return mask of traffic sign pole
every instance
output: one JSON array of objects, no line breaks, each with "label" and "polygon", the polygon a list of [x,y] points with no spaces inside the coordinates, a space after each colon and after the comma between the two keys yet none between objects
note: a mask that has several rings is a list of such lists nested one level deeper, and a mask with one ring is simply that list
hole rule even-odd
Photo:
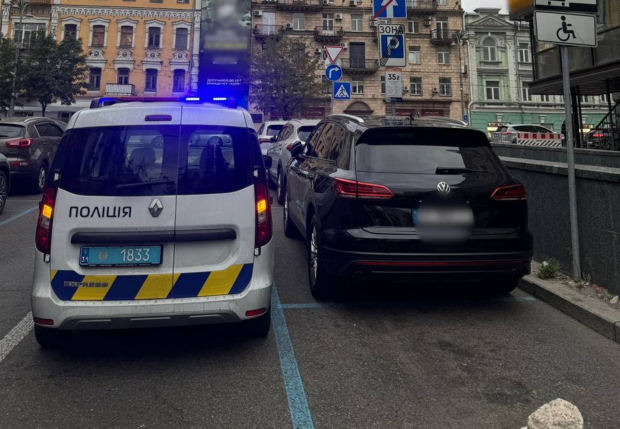
[{"label": "traffic sign pole", "polygon": [[569,192],[569,205],[571,232],[573,276],[577,279],[581,279],[580,253],[576,189],[574,149],[573,132],[573,125],[571,105],[570,69],[569,68],[569,51],[567,46],[560,46],[562,68],[565,111],[565,121],[567,149],[568,178]]}]

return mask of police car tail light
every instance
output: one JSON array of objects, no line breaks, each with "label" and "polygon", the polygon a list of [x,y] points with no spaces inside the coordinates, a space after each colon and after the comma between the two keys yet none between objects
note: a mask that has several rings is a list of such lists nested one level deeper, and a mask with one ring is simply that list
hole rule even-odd
[{"label": "police car tail light", "polygon": [[57,191],[55,187],[47,187],[44,192],[40,204],[40,211],[37,225],[35,241],[37,250],[43,253],[49,254],[51,247],[51,235],[53,216],[55,207],[55,203]]},{"label": "police car tail light", "polygon": [[256,230],[255,247],[259,248],[267,244],[272,239],[272,225],[269,201],[269,196],[266,183],[257,180],[255,184],[255,195],[256,217]]},{"label": "police car tail light", "polygon": [[518,201],[527,199],[527,194],[525,188],[521,183],[516,185],[505,186],[497,188],[492,194],[491,197],[496,200],[505,201]]},{"label": "police car tail light", "polygon": [[334,190],[337,197],[353,198],[388,199],[394,197],[393,192],[388,188],[386,186],[361,182],[354,181],[343,179],[337,179],[334,183]]}]

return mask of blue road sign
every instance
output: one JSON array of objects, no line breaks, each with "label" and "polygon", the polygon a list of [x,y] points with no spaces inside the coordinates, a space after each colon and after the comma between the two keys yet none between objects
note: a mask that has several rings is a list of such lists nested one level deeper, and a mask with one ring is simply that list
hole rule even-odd
[{"label": "blue road sign", "polygon": [[468,115],[464,115],[463,121],[466,123],[470,122],[468,120]]},{"label": "blue road sign", "polygon": [[384,67],[406,67],[404,25],[379,24],[380,53],[380,65]]},{"label": "blue road sign", "polygon": [[328,80],[333,82],[337,81],[341,79],[343,73],[341,67],[335,64],[332,64],[327,67],[325,71],[325,75]]},{"label": "blue road sign", "polygon": [[351,84],[347,82],[335,82],[333,85],[333,96],[334,100],[350,100],[351,96]]},{"label": "blue road sign", "polygon": [[373,0],[373,14],[374,18],[407,18],[406,0]]}]

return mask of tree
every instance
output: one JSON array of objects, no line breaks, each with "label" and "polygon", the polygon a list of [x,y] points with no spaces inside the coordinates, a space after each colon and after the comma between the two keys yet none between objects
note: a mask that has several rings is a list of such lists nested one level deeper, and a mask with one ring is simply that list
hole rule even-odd
[{"label": "tree", "polygon": [[86,59],[81,46],[81,41],[69,38],[58,44],[52,35],[40,35],[32,44],[25,57],[23,68],[23,87],[24,95],[28,101],[36,100],[41,104],[43,117],[49,104],[59,101],[64,105],[70,105],[75,103],[75,96],[85,94],[84,88],[87,84],[86,78],[87,74]]},{"label": "tree", "polygon": [[7,37],[1,37],[0,40],[0,112],[5,113],[10,104],[15,58],[15,46],[12,40]]},{"label": "tree", "polygon": [[320,56],[314,55],[314,52],[309,53],[309,49],[305,42],[285,37],[280,40],[269,39],[266,43],[262,52],[255,53],[252,60],[251,87],[251,95],[256,105],[264,112],[270,112],[273,108],[282,119],[287,120],[300,113],[305,103],[310,99],[320,94],[322,87],[317,71],[320,66]]}]

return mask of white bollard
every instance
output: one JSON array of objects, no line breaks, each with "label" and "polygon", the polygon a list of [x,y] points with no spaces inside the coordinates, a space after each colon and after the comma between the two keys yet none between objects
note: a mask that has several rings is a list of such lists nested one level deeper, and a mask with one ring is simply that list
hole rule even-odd
[{"label": "white bollard", "polygon": [[578,408],[569,402],[562,399],[557,399],[544,405],[529,416],[527,429],[583,429],[584,425],[584,420]]}]

